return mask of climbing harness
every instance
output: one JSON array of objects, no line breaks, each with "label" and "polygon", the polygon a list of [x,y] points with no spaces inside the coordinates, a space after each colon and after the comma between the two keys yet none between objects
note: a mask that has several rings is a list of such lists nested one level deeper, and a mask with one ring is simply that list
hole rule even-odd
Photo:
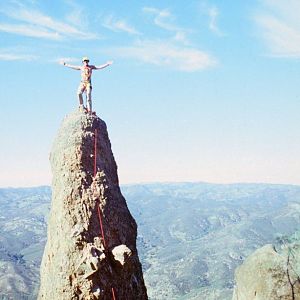
[{"label": "climbing harness", "polygon": [[[97,208],[99,221],[100,229],[100,234],[102,237],[104,248],[106,251],[107,247],[107,246],[105,238],[104,229],[102,219],[102,215],[100,207],[100,202],[101,201],[97,202]],[[98,134],[97,129],[95,129],[94,136],[94,178],[96,177],[97,171],[97,140]],[[116,298],[115,291],[113,287],[111,287],[112,296],[112,300],[116,300]]]}]

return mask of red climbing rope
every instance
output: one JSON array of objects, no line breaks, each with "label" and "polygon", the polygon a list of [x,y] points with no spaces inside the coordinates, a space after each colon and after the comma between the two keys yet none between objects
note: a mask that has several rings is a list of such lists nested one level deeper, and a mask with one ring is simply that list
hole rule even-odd
[{"label": "red climbing rope", "polygon": [[100,206],[98,203],[98,214],[100,226],[102,239],[103,239],[104,248],[106,249],[106,243],[103,227],[102,218],[101,213]]},{"label": "red climbing rope", "polygon": [[112,292],[112,296],[113,300],[116,300],[114,288],[113,287],[111,288]]},{"label": "red climbing rope", "polygon": [[[103,240],[104,248],[105,250],[107,247],[107,246],[104,233],[104,229],[102,219],[102,215],[100,207],[100,205],[98,202],[97,208],[99,221],[101,234]],[[94,178],[96,177],[97,169],[97,129],[95,129],[94,140]],[[112,294],[112,300],[116,300],[115,291],[113,287],[111,288]]]}]

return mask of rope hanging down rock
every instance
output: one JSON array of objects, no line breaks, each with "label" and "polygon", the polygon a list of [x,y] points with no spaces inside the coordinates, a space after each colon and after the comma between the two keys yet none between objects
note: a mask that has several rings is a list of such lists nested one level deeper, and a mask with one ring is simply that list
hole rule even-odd
[{"label": "rope hanging down rock", "polygon": [[[102,213],[100,207],[100,201],[98,201],[97,204],[97,208],[99,221],[100,229],[100,234],[102,237],[104,248],[106,251],[107,247],[107,246],[105,238],[104,229],[102,219]],[[97,172],[97,140],[98,134],[97,129],[95,129],[94,136],[94,179],[95,179]],[[116,300],[116,297],[114,288],[112,286],[111,290],[112,294],[112,300]]]}]

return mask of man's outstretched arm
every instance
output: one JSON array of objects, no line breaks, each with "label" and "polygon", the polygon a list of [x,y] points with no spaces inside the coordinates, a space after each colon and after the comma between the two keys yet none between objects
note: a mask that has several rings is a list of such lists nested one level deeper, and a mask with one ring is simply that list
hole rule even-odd
[{"label": "man's outstretched arm", "polygon": [[107,67],[113,63],[113,61],[108,61],[108,62],[102,65],[98,66],[94,66],[94,69],[99,70],[97,69],[102,69]]},{"label": "man's outstretched arm", "polygon": [[72,65],[68,64],[64,62],[60,62],[60,64],[73,69],[77,70],[81,70],[81,67],[80,66]]}]

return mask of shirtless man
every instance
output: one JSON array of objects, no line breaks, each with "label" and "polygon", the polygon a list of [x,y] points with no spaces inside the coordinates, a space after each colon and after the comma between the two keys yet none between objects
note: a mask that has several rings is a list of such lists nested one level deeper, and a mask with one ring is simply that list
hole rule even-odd
[{"label": "shirtless man", "polygon": [[113,63],[112,61],[109,61],[105,64],[99,66],[89,65],[89,58],[87,57],[83,57],[82,60],[83,65],[81,66],[77,66],[68,64],[64,62],[60,62],[65,66],[76,70],[81,70],[81,81],[78,88],[77,92],[80,108],[80,109],[84,110],[83,102],[83,98],[82,96],[83,92],[86,92],[87,105],[87,109],[89,113],[92,113],[92,103],[91,96],[92,86],[91,82],[92,70],[97,70],[102,69],[107,67]]}]

